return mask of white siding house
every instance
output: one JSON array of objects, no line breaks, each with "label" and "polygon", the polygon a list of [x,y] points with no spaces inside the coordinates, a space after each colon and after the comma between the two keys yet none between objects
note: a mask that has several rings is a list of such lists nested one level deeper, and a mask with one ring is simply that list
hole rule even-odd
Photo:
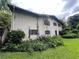
[{"label": "white siding house", "polygon": [[11,29],[12,30],[20,30],[24,31],[26,35],[24,39],[25,40],[30,39],[28,38],[32,38],[33,39],[38,37],[39,36],[45,36],[49,35],[50,36],[59,35],[59,31],[63,30],[62,29],[62,24],[61,23],[55,16],[51,15],[42,15],[38,14],[25,10],[18,7],[15,7],[14,11],[13,8],[13,6],[10,6],[11,10],[13,10],[14,17],[13,19],[12,17],[12,21],[11,24],[12,22]]}]

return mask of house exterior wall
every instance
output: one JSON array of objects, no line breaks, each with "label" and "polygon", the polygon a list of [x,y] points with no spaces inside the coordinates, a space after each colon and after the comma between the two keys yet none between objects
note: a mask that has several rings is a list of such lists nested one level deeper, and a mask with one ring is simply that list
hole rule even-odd
[{"label": "house exterior wall", "polygon": [[[39,26],[39,30],[40,36],[46,35],[45,32],[45,30],[49,30],[50,32],[50,36],[54,36],[55,34],[55,29],[57,31],[57,35],[59,35],[59,31],[63,30],[62,29],[62,25],[60,28],[58,25],[58,23],[58,22],[53,19],[52,19],[49,17],[48,19],[50,23],[50,25],[48,26],[44,25],[44,21],[43,18],[39,19],[39,24],[38,22]],[[54,26],[53,23],[56,23],[57,25],[57,26]]]},{"label": "house exterior wall", "polygon": [[[50,36],[56,35],[55,34],[55,30],[57,30],[57,34],[59,35],[59,31],[63,30],[62,29],[62,27],[58,27],[58,22],[54,20],[49,17],[48,16],[49,23],[50,21],[50,26],[46,26],[44,23],[44,19],[41,17],[40,16],[37,20],[37,17],[30,16],[26,14],[21,13],[17,13],[16,11],[14,19],[12,19],[12,24],[14,25],[11,25],[11,30],[20,30],[24,31],[26,35],[24,39],[25,40],[27,40],[29,36],[29,29],[35,29],[36,31],[37,27],[37,21],[38,23],[38,27],[39,36],[43,36],[46,35],[45,32],[45,30],[49,30],[50,32]],[[30,39],[31,37],[32,39],[37,37],[38,35],[30,35]],[[54,22],[57,23],[57,26],[54,26],[53,24]]]}]

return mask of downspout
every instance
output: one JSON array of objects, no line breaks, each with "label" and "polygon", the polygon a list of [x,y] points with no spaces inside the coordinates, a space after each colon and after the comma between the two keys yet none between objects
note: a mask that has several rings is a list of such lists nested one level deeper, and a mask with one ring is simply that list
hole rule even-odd
[{"label": "downspout", "polygon": [[30,26],[29,28],[28,35],[29,33],[28,37],[30,40]]},{"label": "downspout", "polygon": [[15,13],[14,14],[15,10],[15,6],[13,6],[12,16],[11,25],[11,30],[13,30],[14,26],[14,25]]},{"label": "downspout", "polygon": [[39,38],[39,27],[38,20],[38,16],[37,18],[37,38]]}]

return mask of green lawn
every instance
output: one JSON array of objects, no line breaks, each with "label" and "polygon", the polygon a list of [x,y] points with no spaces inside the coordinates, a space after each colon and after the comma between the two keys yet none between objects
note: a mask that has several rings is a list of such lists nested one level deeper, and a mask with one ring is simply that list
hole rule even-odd
[{"label": "green lawn", "polygon": [[26,52],[8,52],[0,53],[0,59],[79,59],[79,39],[70,39],[72,40],[68,39],[65,39],[64,42],[65,46],[61,46],[54,49],[52,48],[42,52],[35,52],[31,54],[29,54]]}]

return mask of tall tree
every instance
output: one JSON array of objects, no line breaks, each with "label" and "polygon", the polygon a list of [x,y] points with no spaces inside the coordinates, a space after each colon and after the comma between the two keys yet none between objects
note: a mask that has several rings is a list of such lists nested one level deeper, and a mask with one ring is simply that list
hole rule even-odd
[{"label": "tall tree", "polygon": [[77,26],[79,22],[79,14],[75,14],[77,15],[70,16],[68,19],[68,26],[69,26],[73,29],[75,29],[79,26]]}]

